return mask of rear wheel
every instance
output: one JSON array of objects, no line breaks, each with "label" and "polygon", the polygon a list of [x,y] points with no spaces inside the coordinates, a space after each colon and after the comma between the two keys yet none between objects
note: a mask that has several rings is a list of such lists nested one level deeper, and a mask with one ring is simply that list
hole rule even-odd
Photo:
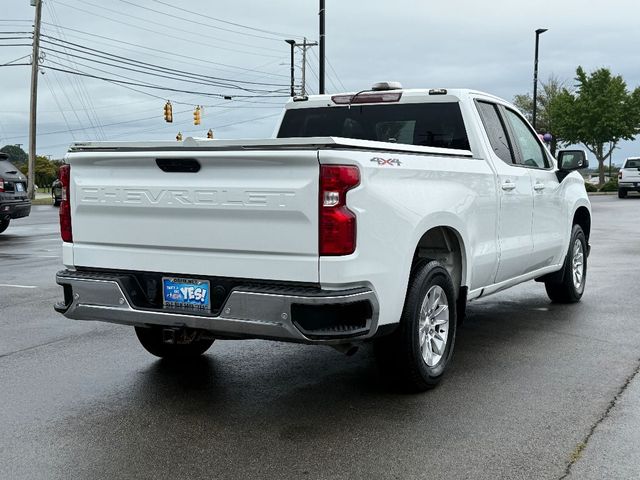
[{"label": "rear wheel", "polygon": [[136,334],[138,339],[144,348],[151,354],[161,358],[180,359],[184,359],[197,357],[203,354],[210,348],[215,339],[202,339],[198,331],[186,332],[179,332],[173,337],[174,343],[169,343],[165,342],[164,333],[164,329],[159,327],[153,327],[149,328],[141,327],[135,327]]},{"label": "rear wheel", "polygon": [[569,247],[565,261],[563,278],[558,282],[545,281],[545,288],[549,297],[553,302],[560,303],[574,303],[580,300],[584,291],[586,281],[587,267],[587,242],[582,228],[578,225],[574,225],[572,231]]},{"label": "rear wheel", "polygon": [[417,392],[424,391],[434,387],[439,383],[452,358],[457,325],[455,292],[452,281],[446,269],[437,261],[419,263],[413,270],[399,327],[392,335],[378,339],[375,345],[376,357],[382,372],[389,380],[406,390]]},{"label": "rear wheel", "polygon": [[618,197],[622,199],[627,197],[627,191],[623,189],[619,189],[618,192]]},{"label": "rear wheel", "polygon": [[0,221],[0,233],[4,232],[8,227],[10,223],[10,220],[8,219],[6,220],[4,220]]}]

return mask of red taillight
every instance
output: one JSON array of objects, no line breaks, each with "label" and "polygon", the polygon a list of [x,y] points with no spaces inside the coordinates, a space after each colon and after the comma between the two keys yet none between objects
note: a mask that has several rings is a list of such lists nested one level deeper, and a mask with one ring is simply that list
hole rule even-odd
[{"label": "red taillight", "polygon": [[65,242],[73,242],[71,219],[70,196],[70,165],[66,164],[60,167],[59,174],[59,178],[62,184],[62,198],[59,209],[61,238]]},{"label": "red taillight", "polygon": [[0,178],[0,192],[4,192],[4,180]]},{"label": "red taillight", "polygon": [[346,207],[346,192],[358,185],[360,181],[360,173],[358,168],[354,166],[336,165],[322,165],[320,171],[319,226],[319,251],[321,256],[329,256],[348,255],[354,252],[356,247],[356,215]]}]

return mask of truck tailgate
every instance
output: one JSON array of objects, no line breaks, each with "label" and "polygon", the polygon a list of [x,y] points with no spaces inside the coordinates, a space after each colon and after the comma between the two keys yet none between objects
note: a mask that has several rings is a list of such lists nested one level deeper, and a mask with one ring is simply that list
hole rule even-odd
[{"label": "truck tailgate", "polygon": [[318,282],[318,208],[319,168],[316,150],[281,151],[122,151],[70,153],[66,159],[71,166],[71,198],[73,241],[73,262],[75,266],[194,275]]},{"label": "truck tailgate", "polygon": [[620,182],[640,182],[640,168],[630,167],[632,168],[625,168],[621,169],[621,177]]}]

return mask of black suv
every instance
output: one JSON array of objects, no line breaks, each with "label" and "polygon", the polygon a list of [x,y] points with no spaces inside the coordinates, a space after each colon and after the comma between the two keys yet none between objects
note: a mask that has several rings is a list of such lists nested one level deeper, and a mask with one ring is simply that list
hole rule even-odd
[{"label": "black suv", "polygon": [[11,219],[13,219],[29,216],[31,209],[31,202],[28,198],[27,193],[27,179],[13,164],[8,161],[8,155],[0,152],[0,233],[4,232],[9,225]]}]

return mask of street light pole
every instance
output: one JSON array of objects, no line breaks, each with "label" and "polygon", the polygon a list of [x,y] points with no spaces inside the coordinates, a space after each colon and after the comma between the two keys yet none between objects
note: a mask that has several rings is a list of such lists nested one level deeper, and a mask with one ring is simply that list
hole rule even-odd
[{"label": "street light pole", "polygon": [[289,44],[291,49],[290,58],[290,96],[293,97],[295,96],[295,81],[294,58],[294,49],[296,45],[296,41],[289,39],[284,41]]},{"label": "street light pole", "polygon": [[535,47],[534,70],[534,74],[533,97],[533,103],[532,122],[534,130],[536,129],[537,103],[537,95],[538,73],[538,63],[539,41],[539,36],[545,32],[549,30],[540,28],[535,31],[536,36],[535,39]]},{"label": "street light pole", "polygon": [[320,0],[319,23],[319,94],[325,94],[325,12],[325,0]]}]

